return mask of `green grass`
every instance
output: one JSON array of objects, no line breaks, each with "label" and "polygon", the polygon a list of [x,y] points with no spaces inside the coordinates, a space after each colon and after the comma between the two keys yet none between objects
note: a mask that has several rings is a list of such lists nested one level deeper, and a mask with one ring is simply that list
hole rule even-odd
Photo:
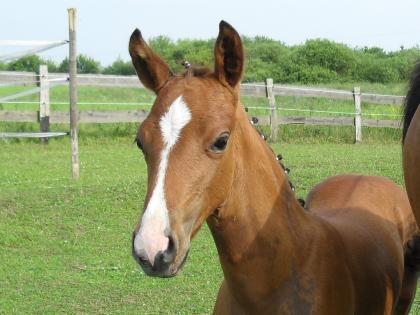
[{"label": "green grass", "polygon": [[130,250],[131,232],[140,214],[140,209],[145,192],[146,175],[144,162],[130,137],[125,143],[90,144],[81,146],[81,180],[77,184],[69,180],[69,145],[64,141],[56,141],[47,146],[32,144],[2,144],[0,151],[1,166],[0,177],[0,267],[0,313],[89,313],[127,313],[156,314],[178,309],[180,314],[205,313],[209,307],[207,295],[212,292],[210,299],[214,301],[214,294],[221,278],[214,246],[208,239],[208,232],[201,233],[193,248],[198,253],[191,258],[189,266],[180,277],[166,281],[159,279],[146,278],[138,269],[131,257]]},{"label": "green grass", "polygon": [[[131,257],[131,232],[139,218],[146,187],[146,166],[137,148],[132,143],[138,124],[82,124],[79,131],[81,168],[81,180],[77,182],[70,180],[70,159],[68,137],[51,139],[48,146],[39,145],[39,140],[0,139],[0,313],[33,314],[79,313],[92,314],[110,313],[115,314],[207,314],[211,312],[222,277],[215,248],[207,227],[203,228],[194,241],[186,267],[178,277],[164,280],[146,277],[138,268]],[[402,185],[401,163],[400,130],[380,128],[363,128],[363,145],[354,145],[354,127],[288,125],[279,127],[279,140],[284,145],[273,144],[275,151],[283,154],[299,197],[305,196],[312,186],[328,176],[345,172],[384,175]],[[79,87],[79,102],[138,102],[151,103],[155,96],[141,89],[129,88]],[[330,101],[323,98],[277,98],[280,107],[327,110],[354,111],[352,102]],[[404,85],[341,84],[329,87],[350,89],[355,85],[362,85],[362,91],[403,95]],[[53,103],[68,100],[68,88],[58,87],[51,90],[52,110],[68,111],[67,106]],[[0,131],[39,131],[39,123],[12,123],[0,122]],[[363,112],[399,113],[399,107],[363,104]],[[0,109],[38,110],[37,104],[0,104]],[[135,109],[149,107],[123,106],[80,105],[79,109]],[[267,101],[263,98],[243,98],[244,105],[266,107]],[[0,88],[0,97],[27,89],[27,87]],[[52,125],[50,129],[58,131],[68,130],[68,125]],[[251,114],[267,114],[266,109],[249,110]],[[28,101],[37,101],[37,94],[21,99]],[[297,115],[290,111],[280,111],[282,115]],[[269,134],[267,127],[259,127],[265,134]],[[328,116],[314,112],[314,116]]]},{"label": "green grass", "polygon": [[[184,269],[177,277],[169,279],[158,279],[147,277],[140,271],[131,257],[130,248],[131,232],[138,221],[146,187],[146,164],[129,135],[117,138],[82,138],[80,147],[81,179],[77,182],[70,181],[69,139],[54,140],[47,146],[29,142],[17,143],[0,142],[0,313],[9,314],[135,314],[207,314],[211,312],[222,277],[214,244],[207,227],[203,228],[193,242],[188,261]],[[297,196],[304,196],[312,186],[328,176],[349,172],[387,176],[399,184],[403,182],[401,166],[401,147],[397,144],[352,145],[348,144],[289,144],[281,145],[275,144],[274,150],[283,154],[287,166],[291,168],[291,178],[297,189]]]}]

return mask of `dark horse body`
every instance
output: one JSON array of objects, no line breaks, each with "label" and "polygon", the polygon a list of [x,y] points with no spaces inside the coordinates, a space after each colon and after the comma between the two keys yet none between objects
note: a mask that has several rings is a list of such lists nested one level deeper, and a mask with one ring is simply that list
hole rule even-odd
[{"label": "dark horse body", "polygon": [[207,221],[215,241],[225,278],[220,289],[213,314],[295,314],[360,315],[407,314],[416,288],[411,285],[418,278],[407,271],[406,264],[415,253],[404,250],[417,234],[417,227],[406,195],[400,187],[385,178],[355,175],[343,175],[330,178],[314,188],[308,198],[306,211],[297,201],[285,175],[273,153],[251,124],[239,100],[239,85],[243,73],[244,55],[240,37],[228,23],[221,22],[214,52],[215,58],[215,72],[201,69],[188,69],[183,75],[174,75],[165,62],[150,49],[137,29],[131,37],[129,48],[133,63],[142,83],[156,93],[157,97],[149,115],[140,127],[136,139],[144,154],[148,167],[148,188],[142,218],[133,234],[133,255],[148,275],[166,277],[175,276],[186,260],[190,242],[203,223]]},{"label": "dark horse body", "polygon": [[417,222],[420,222],[420,112],[419,108],[420,98],[420,62],[416,67],[413,72],[409,91],[406,98],[404,110],[403,143],[403,153],[404,173],[407,191]]},{"label": "dark horse body", "polygon": [[[408,195],[414,215],[419,226],[420,224],[420,112],[419,108],[420,100],[420,63],[418,63],[412,73],[409,90],[406,98],[404,107],[403,134],[403,158],[404,176]],[[413,260],[411,269],[413,275],[418,274],[419,270],[416,266],[420,264],[420,255],[412,255]],[[418,252],[418,243],[409,243],[409,249],[413,252]],[[414,287],[416,284],[412,283]]]}]

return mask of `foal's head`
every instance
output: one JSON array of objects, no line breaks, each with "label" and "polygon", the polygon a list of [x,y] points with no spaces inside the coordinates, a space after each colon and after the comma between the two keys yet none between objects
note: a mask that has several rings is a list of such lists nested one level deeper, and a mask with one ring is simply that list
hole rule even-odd
[{"label": "foal's head", "polygon": [[148,170],[148,186],[143,215],[133,234],[133,255],[148,275],[166,277],[175,275],[179,271],[186,259],[191,239],[207,217],[226,201],[233,180],[234,162],[233,155],[234,147],[232,134],[235,128],[236,112],[239,102],[239,86],[243,70],[244,57],[241,40],[237,32],[228,23],[221,21],[219,28],[219,34],[214,48],[215,70],[189,69],[182,75],[174,75],[165,62],[151,50],[142,37],[139,30],[135,30],[130,39],[129,50],[134,66],[143,85],[156,93],[156,100],[148,116],[139,128],[136,139],[138,145],[144,155]]}]

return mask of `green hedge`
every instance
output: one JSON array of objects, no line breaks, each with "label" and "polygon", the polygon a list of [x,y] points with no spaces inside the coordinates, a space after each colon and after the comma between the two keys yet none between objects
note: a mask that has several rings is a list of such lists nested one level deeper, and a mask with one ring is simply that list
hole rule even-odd
[{"label": "green hedge", "polygon": [[[269,77],[280,83],[319,83],[363,81],[385,83],[392,83],[406,81],[413,66],[420,58],[420,48],[416,47],[408,49],[401,47],[400,51],[387,52],[378,47],[352,48],[343,44],[324,39],[311,39],[300,45],[288,46],[281,42],[260,36],[254,37],[243,36],[243,41],[247,57],[246,62],[245,82],[255,82],[262,81]],[[181,61],[188,60],[192,65],[213,67],[213,51],[214,39],[205,40],[185,39],[174,41],[164,36],[158,36],[149,41],[150,46],[164,58],[175,72],[182,71]],[[106,67],[102,67],[99,62],[88,56],[80,55],[78,59],[78,68],[80,73],[98,73],[128,75],[135,73],[130,61],[125,61],[119,57],[110,65]],[[68,58],[64,59],[59,65],[49,60],[44,60],[37,56],[29,56],[6,64],[0,63],[0,70],[37,71],[40,63],[48,63],[50,72],[65,72],[68,67]]]}]

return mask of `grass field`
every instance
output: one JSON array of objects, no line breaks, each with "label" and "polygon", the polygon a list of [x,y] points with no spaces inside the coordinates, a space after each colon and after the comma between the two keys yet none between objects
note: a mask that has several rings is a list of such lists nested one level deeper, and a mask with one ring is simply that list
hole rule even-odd
[{"label": "grass field", "polygon": [[[139,217],[146,188],[146,170],[143,158],[129,136],[110,139],[96,139],[82,138],[80,147],[81,179],[77,183],[70,180],[68,139],[54,140],[47,146],[29,142],[19,143],[0,142],[0,313],[13,314],[207,314],[211,312],[222,276],[215,247],[207,227],[203,227],[194,241],[185,269],[174,279],[158,279],[147,277],[140,271],[131,257],[130,248],[131,232]],[[384,175],[402,185],[403,180],[401,170],[401,148],[399,144],[375,145],[324,144],[286,144],[273,146],[276,152],[281,152],[284,156],[286,165],[291,168],[291,178],[297,189],[297,196],[304,196],[313,185],[330,175],[349,172]]]},{"label": "grass field", "polygon": [[[211,312],[222,277],[215,247],[208,229],[205,225],[193,242],[188,261],[184,269],[176,278],[158,279],[147,277],[141,272],[131,257],[131,233],[139,218],[146,187],[146,166],[140,152],[132,142],[139,124],[81,124],[80,132],[81,179],[77,182],[70,180],[70,158],[68,138],[51,139],[48,146],[39,145],[39,140],[0,140],[0,314],[165,314],[207,314]],[[354,127],[305,126],[289,125],[279,127],[280,144],[273,145],[274,150],[283,154],[286,164],[291,170],[291,177],[298,197],[305,196],[312,186],[328,176],[346,172],[384,175],[402,185],[400,130],[380,128],[363,128],[363,145],[354,145]],[[155,97],[150,93],[136,88],[109,88],[79,87],[79,102],[130,102],[151,103]],[[352,102],[333,101],[324,99],[287,97],[276,99],[280,107],[354,112]],[[405,85],[353,84],[329,86],[349,90],[354,86],[361,85],[363,91],[375,93],[405,95]],[[58,87],[51,90],[52,110],[68,111],[67,105],[55,104],[68,100],[67,87]],[[400,107],[394,106],[363,104],[363,113],[400,114]],[[0,131],[38,131],[38,123],[7,123],[1,122]],[[146,105],[99,105],[79,105],[80,109],[129,109],[150,108]],[[38,110],[37,104],[0,104],[0,109]],[[250,106],[267,106],[266,98],[243,98],[243,104]],[[28,88],[23,87],[0,88],[0,98]],[[69,130],[67,125],[51,125],[52,130]],[[266,114],[265,110],[250,110],[251,114]],[[21,100],[37,101],[37,94]],[[292,111],[281,111],[282,115],[297,115]],[[267,127],[259,127],[267,135]],[[399,119],[385,115],[385,119]],[[329,115],[317,113],[313,116]]]}]

